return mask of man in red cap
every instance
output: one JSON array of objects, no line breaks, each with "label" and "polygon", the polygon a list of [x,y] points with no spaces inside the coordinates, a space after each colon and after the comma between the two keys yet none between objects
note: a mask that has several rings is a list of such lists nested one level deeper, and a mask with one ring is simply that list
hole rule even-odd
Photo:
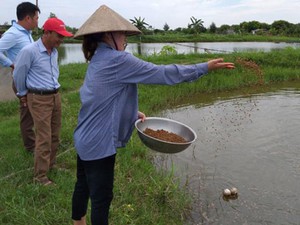
[{"label": "man in red cap", "polygon": [[59,145],[59,135],[61,127],[61,100],[59,91],[60,85],[58,81],[59,74],[58,61],[58,53],[57,49],[63,41],[64,37],[74,36],[67,31],[63,22],[57,18],[49,18],[45,23],[43,27],[43,36],[35,42],[23,48],[17,56],[13,76],[17,91],[17,95],[24,104],[28,106],[33,118],[36,137],[35,143],[34,166],[34,181],[44,185],[54,184],[47,176],[47,172],[55,165],[57,149]]}]

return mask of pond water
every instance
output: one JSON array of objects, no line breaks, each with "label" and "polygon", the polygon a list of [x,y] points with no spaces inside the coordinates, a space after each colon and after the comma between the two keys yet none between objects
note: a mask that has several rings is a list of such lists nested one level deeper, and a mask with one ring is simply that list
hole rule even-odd
[{"label": "pond water", "polygon": [[[195,130],[198,136],[197,140],[193,145],[183,152],[171,155],[165,154],[155,154],[155,161],[158,167],[167,170],[172,168],[182,181],[182,185],[188,188],[193,197],[193,207],[189,224],[230,225],[241,225],[245,224],[260,225],[264,224],[273,225],[284,225],[300,224],[300,153],[299,149],[300,143],[299,135],[300,127],[300,82],[292,86],[281,88],[275,91],[253,94],[242,94],[230,96],[202,96],[186,99],[189,103],[174,109],[164,111],[161,116],[176,120],[186,124]],[[238,191],[238,198],[234,200],[223,199],[223,189],[236,187]]]},{"label": "pond water", "polygon": [[[139,50],[138,44],[134,43],[129,43],[126,49],[127,52],[134,53],[138,53],[139,51],[143,55],[148,55],[160,52],[163,47],[167,45],[175,47],[176,51],[180,54],[195,53],[201,53],[210,52],[215,53],[230,52],[253,51],[269,51],[289,47],[296,48],[300,48],[300,43],[286,43],[282,42],[278,43],[270,42],[200,42],[196,43],[142,43]],[[81,48],[81,44],[63,44],[60,49],[60,64],[64,64],[81,62],[85,62],[83,54]]]}]

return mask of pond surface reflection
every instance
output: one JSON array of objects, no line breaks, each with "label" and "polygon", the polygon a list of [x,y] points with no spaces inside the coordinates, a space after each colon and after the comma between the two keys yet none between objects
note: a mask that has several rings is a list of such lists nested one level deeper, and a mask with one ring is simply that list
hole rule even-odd
[{"label": "pond surface reflection", "polygon": [[[295,48],[300,48],[300,43],[286,43],[282,42],[278,43],[270,42],[198,42],[194,43],[187,42],[183,43],[144,43],[140,44],[134,43],[129,43],[125,51],[135,54],[148,55],[155,53],[159,53],[162,49],[166,45],[174,47],[179,54],[198,53],[215,53],[253,51],[262,51],[267,52],[272,50],[281,49],[288,47]],[[67,43],[62,45],[59,49],[59,60],[61,65],[71,63],[85,62],[85,60],[82,51],[82,44],[69,44]]]},{"label": "pond surface reflection", "polygon": [[[224,99],[217,99],[210,103],[198,103],[162,112],[162,116],[182,122],[193,128],[198,136],[196,143],[185,151],[174,155],[156,154],[155,159],[158,166],[164,169],[172,168],[192,194],[194,201],[190,224],[219,224],[228,225],[255,224],[259,225],[264,224],[278,225],[285,224],[299,224],[300,218],[300,154],[299,150],[300,142],[299,136],[300,122],[300,88],[298,83],[298,88],[287,88],[272,92],[252,95],[251,97],[236,97]],[[225,201],[222,196],[223,188],[237,187],[239,192],[238,199]]]}]

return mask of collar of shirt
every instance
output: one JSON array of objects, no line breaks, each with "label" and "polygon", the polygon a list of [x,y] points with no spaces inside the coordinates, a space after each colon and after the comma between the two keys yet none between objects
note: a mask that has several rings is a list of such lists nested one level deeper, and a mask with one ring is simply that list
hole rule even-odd
[{"label": "collar of shirt", "polygon": [[32,33],[32,31],[30,30],[28,30],[23,27],[17,23],[13,23],[13,25],[12,26],[19,30],[27,33],[31,35]]},{"label": "collar of shirt", "polygon": [[[39,38],[36,43],[37,43],[38,48],[40,53],[45,52],[48,54],[48,52],[44,44],[43,43],[41,38]],[[57,52],[53,51],[54,54]],[[54,50],[53,48],[52,50]]]}]

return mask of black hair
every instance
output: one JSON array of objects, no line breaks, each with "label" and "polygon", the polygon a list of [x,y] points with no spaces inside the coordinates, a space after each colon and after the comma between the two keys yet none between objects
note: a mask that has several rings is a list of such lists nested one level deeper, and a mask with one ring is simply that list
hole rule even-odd
[{"label": "black hair", "polygon": [[18,20],[22,20],[27,16],[34,17],[37,11],[40,13],[40,11],[39,7],[29,2],[23,2],[18,5],[16,10],[17,18]]},{"label": "black hair", "polygon": [[94,33],[96,34],[85,35],[83,39],[82,48],[85,58],[88,61],[90,61],[94,54],[96,49],[97,49],[98,45],[98,43],[102,41],[103,39],[104,33]]}]

